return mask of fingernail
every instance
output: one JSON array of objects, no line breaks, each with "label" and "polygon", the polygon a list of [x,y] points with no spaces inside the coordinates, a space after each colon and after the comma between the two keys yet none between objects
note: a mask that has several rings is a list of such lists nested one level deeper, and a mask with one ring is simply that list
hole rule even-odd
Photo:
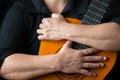
[{"label": "fingernail", "polygon": [[95,77],[98,75],[94,74],[92,75]]},{"label": "fingernail", "polygon": [[106,61],[107,59],[107,57],[105,57],[102,59]]},{"label": "fingernail", "polygon": [[104,67],[104,64],[101,64],[101,67]]}]

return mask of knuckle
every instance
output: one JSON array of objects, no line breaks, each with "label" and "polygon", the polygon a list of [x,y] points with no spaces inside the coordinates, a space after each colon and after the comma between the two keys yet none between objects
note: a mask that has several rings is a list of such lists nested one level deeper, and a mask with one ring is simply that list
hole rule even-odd
[{"label": "knuckle", "polygon": [[42,22],[44,22],[46,18],[44,18],[43,17]]},{"label": "knuckle", "polygon": [[45,37],[48,38],[49,38],[49,34],[45,34]]},{"label": "knuckle", "polygon": [[76,51],[75,54],[78,55],[79,55],[79,51]]},{"label": "knuckle", "polygon": [[39,28],[44,28],[44,24],[39,24]]},{"label": "knuckle", "polygon": [[90,64],[87,64],[88,69],[89,68],[93,67],[92,63],[88,63]]},{"label": "knuckle", "polygon": [[100,66],[100,64],[95,64],[94,63],[93,68],[99,68]]},{"label": "knuckle", "polygon": [[48,32],[50,30],[48,29],[44,29],[44,32]]},{"label": "knuckle", "polygon": [[74,53],[78,56],[81,55],[79,50]]},{"label": "knuckle", "polygon": [[43,24],[39,24],[39,29],[42,25]]},{"label": "knuckle", "polygon": [[103,61],[103,57],[98,57],[97,60],[102,61]]},{"label": "knuckle", "polygon": [[80,73],[84,75],[89,75],[89,72],[85,70],[81,70],[81,72]]},{"label": "knuckle", "polygon": [[91,62],[95,59],[91,56],[87,58],[89,59],[88,60]]},{"label": "knuckle", "polygon": [[77,54],[81,56],[83,56],[85,52],[81,50],[77,50],[76,53]]},{"label": "knuckle", "polygon": [[80,73],[85,75],[86,72],[84,70],[80,70]]},{"label": "knuckle", "polygon": [[96,74],[94,73],[89,71],[84,69],[84,71],[83,69],[80,73],[84,75],[90,76],[94,76],[95,78]]},{"label": "knuckle", "polygon": [[43,26],[43,24],[38,25],[41,26]]},{"label": "knuckle", "polygon": [[93,64],[93,68],[99,68],[104,67],[104,64],[100,63],[98,64]]},{"label": "knuckle", "polygon": [[86,52],[88,53],[92,53],[93,51],[93,49],[87,49]]}]

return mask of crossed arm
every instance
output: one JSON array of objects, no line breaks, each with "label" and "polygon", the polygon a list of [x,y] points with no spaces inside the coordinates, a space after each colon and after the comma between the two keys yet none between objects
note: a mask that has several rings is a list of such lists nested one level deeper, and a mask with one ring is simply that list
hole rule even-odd
[{"label": "crossed arm", "polygon": [[40,29],[37,30],[37,33],[40,34],[38,38],[38,39],[43,40],[43,39],[56,40],[60,40],[65,39],[78,42],[79,43],[85,44],[98,49],[103,50],[120,50],[120,35],[118,35],[120,31],[120,25],[114,22],[102,23],[103,24],[92,25],[72,24],[67,22],[61,15],[57,14],[53,14],[51,18],[45,18],[42,20],[42,24],[40,24]]},{"label": "crossed arm", "polygon": [[104,67],[104,64],[102,62],[98,63],[95,63],[101,61],[106,61],[106,57],[104,56],[90,56],[97,53],[95,52],[99,52],[98,51],[97,49],[91,48],[83,50],[75,50],[70,48],[71,44],[71,42],[67,41],[62,48],[57,54],[42,56],[27,55],[22,53],[17,53],[9,56],[5,59],[1,68],[1,76],[5,78],[5,79],[16,80],[26,80],[33,78],[50,73],[54,72],[59,71],[67,73],[80,73],[84,75],[91,76],[95,76],[97,75],[93,72],[91,72],[84,68],[92,69],[90,68],[100,68]]}]

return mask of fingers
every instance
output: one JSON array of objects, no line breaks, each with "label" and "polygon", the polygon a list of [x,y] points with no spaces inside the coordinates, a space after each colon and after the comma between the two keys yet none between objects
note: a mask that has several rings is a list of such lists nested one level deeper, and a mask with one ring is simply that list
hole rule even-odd
[{"label": "fingers", "polygon": [[56,18],[60,17],[60,14],[53,13],[51,16],[52,18]]},{"label": "fingers", "polygon": [[86,49],[80,50],[83,54],[84,55],[91,55],[97,53],[95,52],[100,52],[100,50],[93,48],[88,48]]},{"label": "fingers", "polygon": [[43,34],[43,30],[42,29],[46,27],[44,24],[41,24],[39,25],[40,29],[37,29],[37,34],[42,35]]},{"label": "fingers", "polygon": [[84,68],[89,68],[87,69],[96,68],[101,68],[105,66],[103,63],[83,63],[81,66]]},{"label": "fingers", "polygon": [[[85,62],[94,62],[103,61],[107,61],[107,57],[105,56],[94,56],[92,55],[98,52],[100,52],[100,50],[92,48],[88,48],[88,49],[81,50],[82,52],[83,57],[84,55],[83,60]],[[91,55],[93,56],[90,56]]]},{"label": "fingers", "polygon": [[84,75],[91,76],[95,76],[93,77],[97,76],[94,72],[90,72],[90,71],[86,69],[100,68],[104,67],[105,65],[102,63],[83,63],[81,67],[84,67],[82,68],[79,70],[78,69],[79,72],[77,73],[80,73]]},{"label": "fingers", "polygon": [[37,34],[39,34],[38,37],[39,40],[44,39],[44,32],[43,28],[47,27],[43,24],[41,24],[39,25],[40,29],[37,29]]},{"label": "fingers", "polygon": [[79,72],[77,73],[80,73],[84,75],[91,76],[95,76],[93,77],[98,76],[96,74],[85,69],[80,69],[80,72],[78,69]]},{"label": "fingers", "polygon": [[38,38],[38,40],[44,40],[46,37],[43,36],[45,35],[39,35]]},{"label": "fingers", "polygon": [[37,32],[39,35],[42,35],[43,31],[42,33],[42,30],[38,29]]},{"label": "fingers", "polygon": [[43,29],[49,27],[45,25],[46,24],[41,23],[39,26],[40,29]]},{"label": "fingers", "polygon": [[66,22],[65,18],[60,14],[53,13],[51,16],[51,18],[57,19],[58,21],[62,21],[61,20]]},{"label": "fingers", "polygon": [[72,41],[68,41],[62,46],[65,47],[70,48],[72,44]]},{"label": "fingers", "polygon": [[93,62],[106,61],[107,59],[107,57],[105,56],[84,56],[83,59],[84,62]]},{"label": "fingers", "polygon": [[51,22],[51,18],[43,18],[42,21],[42,23],[47,24],[50,22]]}]

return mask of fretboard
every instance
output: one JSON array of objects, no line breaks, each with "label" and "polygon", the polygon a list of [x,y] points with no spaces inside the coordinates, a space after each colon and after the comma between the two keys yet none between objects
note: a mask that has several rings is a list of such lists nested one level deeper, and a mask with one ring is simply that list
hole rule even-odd
[{"label": "fretboard", "polygon": [[[82,21],[82,24],[89,24],[87,25],[97,24],[101,23],[102,18],[103,20],[104,13],[105,13],[110,1],[111,0],[92,0],[92,1],[84,17]],[[84,45],[74,42],[73,41],[72,48],[77,49],[84,49],[90,47],[85,45]]]}]

